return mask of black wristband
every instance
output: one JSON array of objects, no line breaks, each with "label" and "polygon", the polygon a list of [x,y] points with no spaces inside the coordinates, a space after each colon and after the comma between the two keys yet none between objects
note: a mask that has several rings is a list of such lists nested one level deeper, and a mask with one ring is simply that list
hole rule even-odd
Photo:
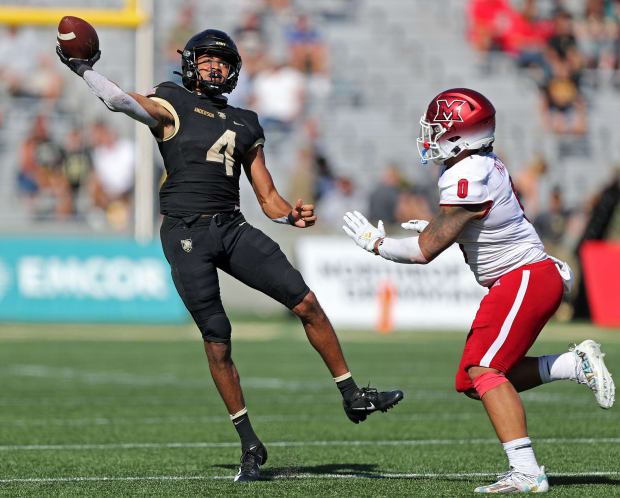
[{"label": "black wristband", "polygon": [[287,217],[289,224],[294,226],[296,221],[293,216],[293,214],[292,209],[289,213]]},{"label": "black wristband", "polygon": [[84,73],[88,70],[92,70],[92,66],[91,66],[84,62],[85,63],[76,63],[75,68],[75,72],[81,77],[83,77]]}]

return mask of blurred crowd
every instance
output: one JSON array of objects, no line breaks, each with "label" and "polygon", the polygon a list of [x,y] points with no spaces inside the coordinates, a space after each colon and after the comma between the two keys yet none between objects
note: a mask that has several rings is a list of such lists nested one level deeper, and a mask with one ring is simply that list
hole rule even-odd
[{"label": "blurred crowd", "polygon": [[[241,53],[243,66],[237,87],[229,98],[230,104],[255,110],[267,135],[269,166],[286,163],[288,183],[282,184],[275,169],[276,183],[287,199],[302,198],[316,203],[319,217],[318,230],[340,233],[343,212],[354,209],[364,211],[372,221],[395,225],[410,219],[429,219],[437,208],[436,187],[432,176],[427,184],[414,184],[408,171],[410,158],[394,157],[377,166],[375,178],[361,186],[350,173],[345,173],[328,153],[320,119],[329,114],[331,98],[335,85],[329,44],[321,28],[326,20],[339,22],[354,14],[355,0],[319,1],[311,11],[299,7],[305,3],[291,0],[249,0],[230,32]],[[0,98],[28,102],[22,107],[36,110],[20,135],[14,181],[20,197],[32,220],[59,220],[82,221],[95,228],[131,232],[135,160],[131,135],[124,135],[104,120],[90,120],[64,112],[63,127],[57,120],[70,74],[41,45],[31,30],[9,26],[0,34]],[[479,55],[480,70],[494,72],[498,58],[511,61],[534,80],[540,90],[541,118],[555,134],[581,136],[588,133],[588,100],[583,89],[594,88],[603,81],[620,86],[620,0],[584,0],[579,11],[565,9],[562,0],[469,0],[467,6],[467,35]],[[566,208],[561,187],[552,187],[550,195],[541,196],[539,190],[549,171],[544,157],[536,156],[527,164],[512,165],[515,183],[527,213],[547,243],[570,250],[579,242],[596,199],[589,199],[584,207]],[[178,16],[165,21],[165,35],[157,39],[156,80],[179,80],[179,52],[190,37],[206,27],[198,14],[200,2],[187,0],[174,9]],[[7,128],[4,104],[0,109],[0,133]],[[101,108],[101,119],[109,119],[109,112]],[[39,54],[32,57],[16,57],[15,53]]]},{"label": "blurred crowd", "polygon": [[50,132],[49,119],[41,113],[35,117],[31,130],[19,146],[19,168],[17,180],[19,192],[24,198],[33,219],[48,220],[53,217],[59,220],[80,219],[87,222],[95,229],[102,229],[108,226],[119,231],[128,231],[131,214],[131,197],[134,180],[134,147],[132,141],[121,137],[103,121],[95,121],[85,128],[73,127],[58,141]]},{"label": "blurred crowd", "polygon": [[513,58],[517,66],[535,79],[540,91],[540,117],[545,127],[558,134],[584,135],[587,131],[587,99],[584,95],[584,89],[597,87],[603,78],[620,90],[620,0],[583,0],[578,11],[568,10],[562,0],[554,0],[546,11],[541,11],[540,3],[535,0],[522,0],[518,2],[507,0],[470,0],[467,9],[469,40],[480,53],[480,63],[482,71],[493,71],[494,57],[499,54]]},{"label": "blurred crowd", "polygon": [[[22,203],[19,210],[25,210],[33,222],[60,221],[83,222],[98,230],[110,229],[131,232],[132,196],[134,177],[134,141],[121,136],[105,121],[84,122],[81,116],[68,117],[61,105],[67,75],[52,53],[43,52],[33,31],[15,26],[7,26],[0,37],[0,98],[12,101],[13,117],[20,116],[20,123],[12,122],[13,128],[25,125],[14,145],[16,149],[15,188]],[[5,125],[2,112],[6,109],[3,105],[0,109],[0,130]],[[33,57],[15,56],[22,53],[37,54]],[[21,124],[23,116],[30,120]]]}]

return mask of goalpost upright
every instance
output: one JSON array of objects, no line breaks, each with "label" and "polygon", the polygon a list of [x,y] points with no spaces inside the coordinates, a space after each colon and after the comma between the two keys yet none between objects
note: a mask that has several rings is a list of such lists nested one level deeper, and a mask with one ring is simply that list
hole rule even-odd
[{"label": "goalpost upright", "polygon": [[[102,26],[130,29],[135,30],[135,83],[136,91],[145,91],[153,86],[154,45],[152,16],[153,12],[153,0],[125,0],[122,9],[56,7],[0,6],[0,24],[13,25],[57,26],[61,18],[67,15],[83,18],[96,28]],[[149,242],[153,237],[154,222],[153,215],[153,187],[154,183],[152,138],[148,128],[136,121],[136,143],[135,147],[136,157],[134,213],[135,218],[134,237],[140,242]],[[49,50],[54,50],[53,45]]]}]

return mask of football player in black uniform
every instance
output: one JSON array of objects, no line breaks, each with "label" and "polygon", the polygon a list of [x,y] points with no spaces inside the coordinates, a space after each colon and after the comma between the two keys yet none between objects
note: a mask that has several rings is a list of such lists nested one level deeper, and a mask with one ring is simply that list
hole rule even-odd
[{"label": "football player in black uniform", "polygon": [[161,241],[178,292],[201,332],[212,376],[241,440],[242,452],[241,465],[235,481],[253,481],[259,478],[259,466],[267,461],[267,451],[252,428],[245,405],[237,370],[231,358],[231,326],[222,305],[216,268],[223,270],[244,283],[276,299],[300,317],[309,341],[322,357],[342,394],[345,412],[351,421],[358,423],[377,410],[385,411],[403,399],[402,391],[379,392],[369,387],[358,388],[349,371],[335,332],[313,293],[274,241],[246,222],[239,209],[239,177],[244,169],[264,213],[275,222],[306,229],[315,223],[314,206],[298,200],[294,207],[280,196],[265,165],[263,131],[254,112],[229,106],[223,94],[235,89],[242,63],[234,41],[223,31],[208,29],[192,37],[181,53],[183,87],[171,82],[162,83],[146,96],[124,91],[91,68],[100,54],[89,60],[67,59],[58,47],[57,52],[62,62],[84,79],[94,93],[113,111],[120,111],[149,126],[157,142],[164,161],[167,177],[160,190],[160,209],[164,217],[161,229]]}]

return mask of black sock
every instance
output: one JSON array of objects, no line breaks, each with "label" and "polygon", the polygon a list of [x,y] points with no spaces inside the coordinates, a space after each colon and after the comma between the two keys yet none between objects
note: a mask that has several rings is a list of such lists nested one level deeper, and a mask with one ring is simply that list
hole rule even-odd
[{"label": "black sock", "polygon": [[255,433],[253,429],[250,421],[247,412],[231,420],[232,421],[236,429],[241,440],[242,449],[245,450],[256,444],[261,443],[258,437]]},{"label": "black sock", "polygon": [[337,382],[337,386],[345,400],[350,400],[357,389],[358,388],[353,378],[349,377],[347,379]]}]

